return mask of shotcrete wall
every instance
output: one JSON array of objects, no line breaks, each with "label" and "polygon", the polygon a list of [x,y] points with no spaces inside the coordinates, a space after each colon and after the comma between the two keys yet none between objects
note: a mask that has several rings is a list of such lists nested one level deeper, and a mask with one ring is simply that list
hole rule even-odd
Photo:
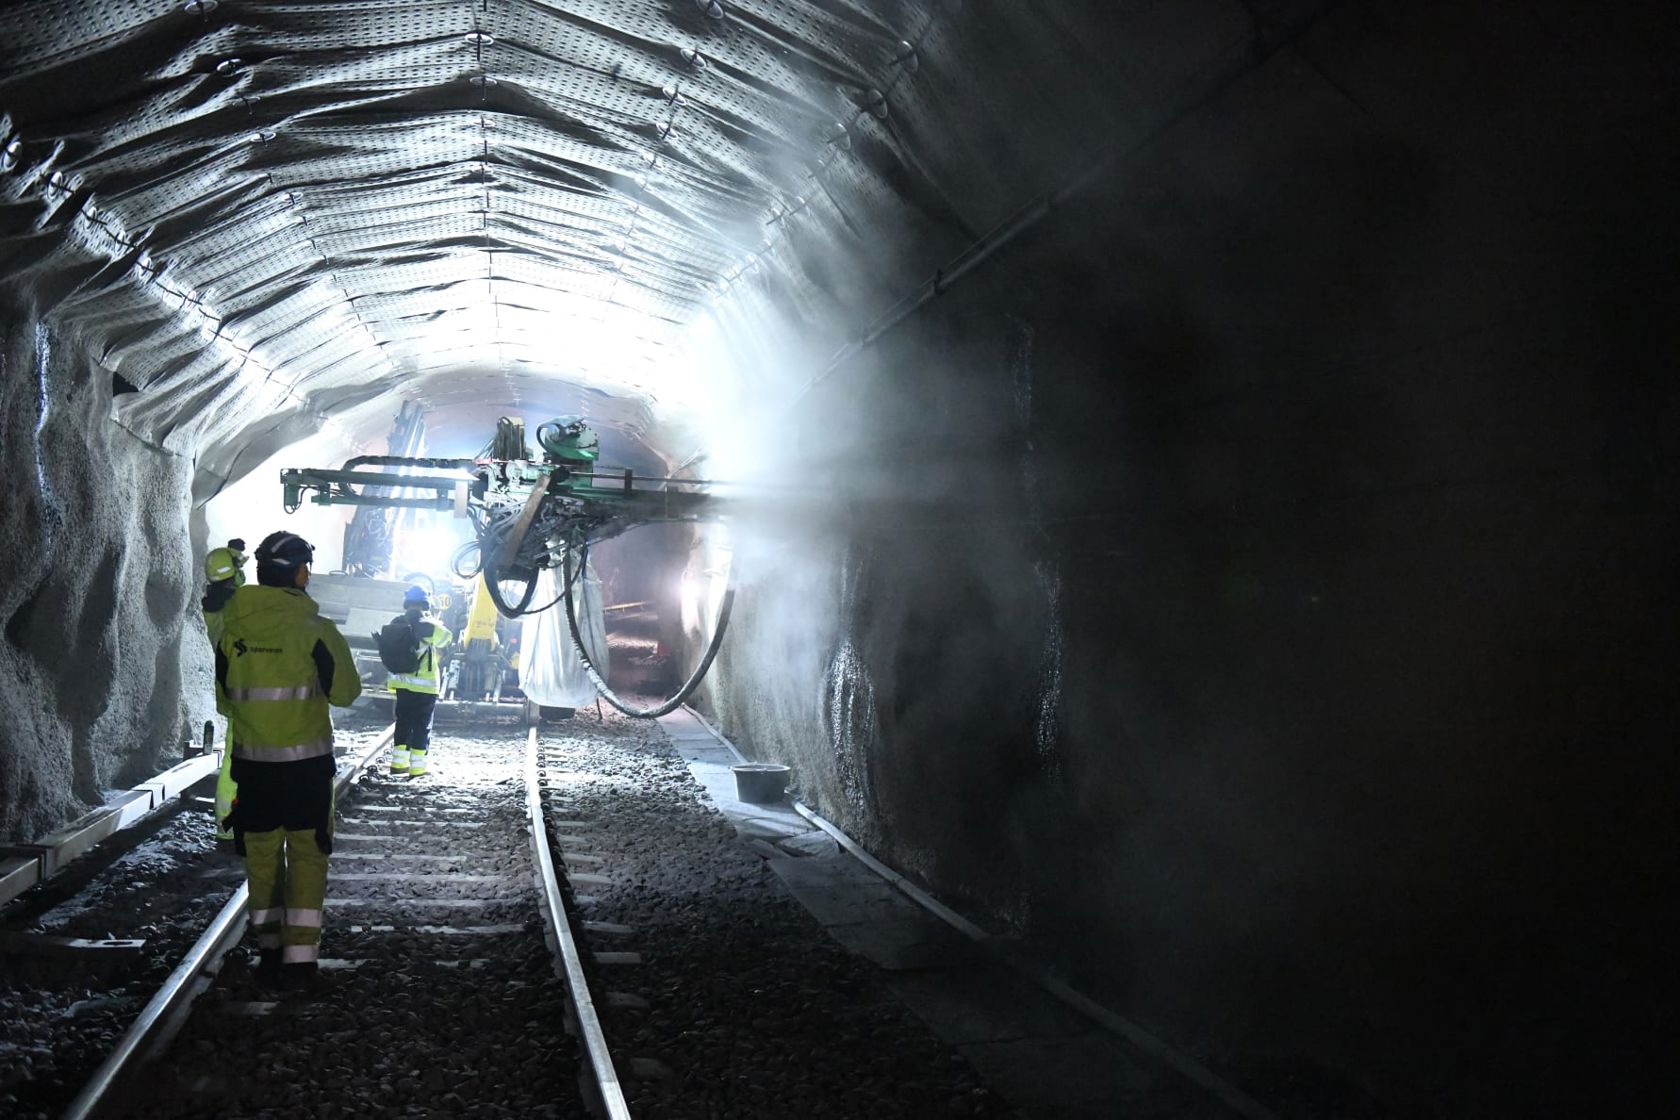
[{"label": "shotcrete wall", "polygon": [[[777,480],[803,500],[742,519],[735,530],[745,584],[708,702],[756,756],[791,763],[799,791],[897,866],[1045,948],[1081,983],[1289,1115],[1531,1115],[1623,1111],[1660,1082],[1673,1021],[1650,987],[1666,967],[1650,910],[1673,886],[1676,448],[1672,95],[1664,47],[1618,17],[1391,20],[1357,6],[1195,109],[761,427]],[[809,335],[808,309],[775,302],[763,299],[789,335]]]},{"label": "shotcrete wall", "polygon": [[191,462],[144,444],[111,421],[113,379],[83,349],[20,304],[0,299],[0,454],[6,495],[0,503],[0,626],[0,840],[29,841],[102,801],[105,790],[142,780],[173,761],[184,733],[211,715],[207,643],[195,629],[198,576],[186,541]]}]

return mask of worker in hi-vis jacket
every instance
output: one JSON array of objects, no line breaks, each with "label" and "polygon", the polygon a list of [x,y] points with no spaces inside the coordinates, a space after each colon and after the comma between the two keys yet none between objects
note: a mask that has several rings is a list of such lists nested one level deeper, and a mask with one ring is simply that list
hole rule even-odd
[{"label": "worker in hi-vis jacket", "polygon": [[334,624],[320,616],[316,603],[305,593],[314,548],[295,534],[277,531],[257,548],[257,584],[238,588],[221,612],[222,632],[216,648],[217,700],[229,714],[233,776],[240,792],[232,817],[236,845],[245,858],[249,889],[249,921],[258,938],[262,974],[292,983],[311,981],[317,973],[328,858],[332,848],[335,762],[329,705],[348,706],[360,695],[361,685],[351,651]]},{"label": "worker in hi-vis jacket", "polygon": [[385,658],[394,634],[403,634],[402,644],[413,643],[402,660],[386,661],[390,672],[388,685],[394,694],[394,749],[391,764],[392,775],[424,776],[427,772],[431,724],[438,696],[441,655],[451,642],[450,633],[437,618],[431,616],[428,595],[420,586],[411,586],[406,590],[403,602],[404,612],[385,628],[381,655]]},{"label": "worker in hi-vis jacket", "polygon": [[[245,542],[241,539],[231,539],[226,546],[214,549],[206,556],[204,567],[206,585],[201,605],[212,650],[217,646],[222,630],[221,611],[237,589],[245,584]],[[231,774],[231,726],[221,757],[215,795],[216,840],[231,842],[233,837],[229,819],[237,798],[237,785]],[[228,714],[218,692],[217,712],[224,717]]]}]

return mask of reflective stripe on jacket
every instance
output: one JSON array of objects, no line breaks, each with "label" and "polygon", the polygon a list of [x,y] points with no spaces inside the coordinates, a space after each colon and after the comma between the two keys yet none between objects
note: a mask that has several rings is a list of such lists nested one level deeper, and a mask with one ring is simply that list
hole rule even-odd
[{"label": "reflective stripe on jacket", "polygon": [[402,689],[433,695],[439,693],[439,653],[450,644],[450,633],[434,618],[426,617],[415,620],[414,625],[417,634],[422,634],[419,667],[411,674],[391,673],[388,678],[388,687],[393,690]]},{"label": "reflective stripe on jacket", "polygon": [[239,588],[221,612],[222,633],[216,647],[217,698],[228,710],[232,754],[237,758],[271,762],[296,761],[333,753],[333,740],[328,705],[348,706],[362,691],[352,653],[334,624],[320,616],[316,604],[302,590],[254,585]]}]

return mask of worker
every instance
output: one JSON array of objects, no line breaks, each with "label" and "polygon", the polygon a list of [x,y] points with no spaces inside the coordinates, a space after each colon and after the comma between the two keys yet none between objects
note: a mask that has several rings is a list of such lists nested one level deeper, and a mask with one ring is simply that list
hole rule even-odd
[{"label": "worker", "polygon": [[306,593],[314,547],[297,535],[281,531],[266,537],[255,552],[257,585],[238,588],[221,612],[221,634],[216,651],[217,700],[229,711],[234,776],[240,793],[232,817],[236,846],[245,858],[249,890],[249,923],[257,934],[261,960],[259,975],[303,987],[316,978],[329,855],[332,847],[335,762],[329,705],[348,706],[360,695],[361,685],[351,651],[340,633]]},{"label": "worker", "polygon": [[394,694],[394,749],[391,762],[391,774],[419,777],[427,773],[431,725],[439,691],[439,660],[451,641],[448,629],[430,613],[429,597],[423,588],[411,585],[404,594],[403,612],[382,630],[379,639],[381,657],[390,673],[388,684]]},{"label": "worker", "polygon": [[[237,588],[246,584],[244,566],[246,562],[244,539],[235,538],[208,553],[204,566],[206,586],[201,605],[212,650],[218,644],[222,630],[221,612]],[[215,796],[216,840],[220,843],[232,843],[234,834],[228,821],[237,799],[237,785],[232,776],[231,726],[220,761]],[[218,694],[217,713],[225,717],[228,713]]]}]

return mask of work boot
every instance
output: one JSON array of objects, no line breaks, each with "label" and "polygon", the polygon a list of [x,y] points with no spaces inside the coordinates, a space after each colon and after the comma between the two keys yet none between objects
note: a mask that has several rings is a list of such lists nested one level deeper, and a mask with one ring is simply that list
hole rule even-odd
[{"label": "work boot", "polygon": [[268,987],[278,987],[282,981],[282,950],[278,948],[260,948],[256,971],[256,977],[259,983]]},{"label": "work boot", "polygon": [[427,750],[412,750],[409,756],[409,764],[407,772],[410,777],[424,776],[427,772]]},{"label": "work boot", "polygon": [[396,746],[394,750],[390,766],[392,775],[406,775],[410,772],[411,760],[411,754],[407,746]]},{"label": "work boot", "polygon": [[315,961],[291,962],[283,965],[283,986],[285,990],[303,992],[324,992],[330,988],[330,983]]}]

